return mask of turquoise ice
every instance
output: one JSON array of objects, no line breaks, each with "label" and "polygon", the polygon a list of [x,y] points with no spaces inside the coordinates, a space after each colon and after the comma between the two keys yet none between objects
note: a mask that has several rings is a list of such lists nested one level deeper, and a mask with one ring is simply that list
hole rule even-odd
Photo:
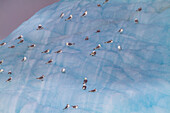
[{"label": "turquoise ice", "polygon": [[[170,0],[109,0],[109,2],[103,5],[104,0],[62,0],[59,2],[51,5],[41,10],[28,20],[21,25],[6,38],[0,41],[0,43],[6,42],[7,44],[0,47],[0,60],[4,61],[0,68],[4,70],[0,75],[0,113],[87,113],[170,113],[170,20]],[[75,105],[79,105],[78,109],[69,108],[69,109],[62,111],[66,104]],[[98,44],[102,46],[97,52],[96,56],[89,55]],[[88,80],[86,91],[82,90],[83,81],[86,76]],[[16,44],[21,40],[15,40],[19,35],[23,35],[24,42],[20,44]],[[74,15],[71,21],[64,21],[70,14]],[[43,24],[44,30],[36,30],[39,24]],[[71,42],[76,44],[70,47],[66,46],[66,42]],[[42,75],[45,75],[44,81],[35,79]],[[86,17],[80,17],[87,9],[88,13]],[[40,53],[48,49],[51,49],[48,54]],[[122,34],[118,33],[119,28],[125,29]],[[11,76],[12,76],[12,82],[4,82]],[[97,92],[93,93],[87,91],[97,88]],[[113,40],[113,43],[105,44],[104,41]],[[36,48],[27,48],[32,44],[36,44]],[[143,7],[141,12],[135,12],[139,7]],[[52,64],[44,64],[51,59],[53,59]],[[138,18],[139,24],[134,23],[134,18]],[[62,20],[59,16],[62,12],[65,14]],[[120,52],[117,48],[118,44],[123,48]],[[53,53],[61,49],[64,53]],[[66,69],[65,73],[60,72],[62,68]],[[22,62],[23,57],[27,58],[26,62]],[[7,48],[13,45],[17,46],[14,48]],[[101,4],[103,7],[97,7],[97,4]],[[11,69],[12,75],[7,74]],[[98,30],[102,31],[99,33],[94,33]],[[87,35],[89,40],[84,40]]]}]

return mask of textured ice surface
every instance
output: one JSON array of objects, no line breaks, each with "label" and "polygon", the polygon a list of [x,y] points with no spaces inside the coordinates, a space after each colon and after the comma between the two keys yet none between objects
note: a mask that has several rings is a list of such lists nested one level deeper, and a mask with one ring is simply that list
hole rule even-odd
[{"label": "textured ice surface", "polygon": [[[170,109],[170,20],[170,0],[111,0],[106,4],[101,7],[97,7],[97,4],[102,4],[104,0],[62,0],[59,2],[51,5],[41,10],[19,27],[5,39],[0,42],[8,42],[5,46],[0,47],[0,60],[3,58],[4,62],[0,67],[4,72],[0,74],[0,113],[83,113],[169,113]],[[97,54],[93,57],[89,55],[92,51],[100,42],[102,46],[100,50],[96,50]],[[88,77],[87,90],[81,90],[84,77]],[[66,104],[75,105],[79,105],[78,109],[70,108],[64,111],[62,110]],[[17,45],[18,40],[14,40],[22,34],[25,42]],[[12,78],[12,82],[4,82],[9,78],[8,71],[13,71]],[[47,77],[42,81],[34,79],[44,74]],[[70,14],[74,15],[72,21],[64,21]],[[64,44],[67,42],[75,42],[74,46],[68,47]],[[38,24],[42,24],[45,29],[36,31]],[[80,17],[86,9],[89,14],[85,17]],[[52,50],[47,54],[42,54],[41,52],[48,49]],[[53,58],[53,63],[48,65],[44,63]],[[63,11],[65,14],[64,18],[60,20],[59,16]],[[135,12],[138,7],[143,7],[142,12]],[[105,44],[104,42],[112,39],[114,42],[110,44]],[[92,93],[87,91],[96,88],[98,92]],[[125,31],[121,34],[117,32],[121,27]],[[63,49],[63,53],[57,54],[53,52]],[[32,44],[36,44],[36,48],[27,48]],[[123,51],[118,51],[117,46],[121,45]],[[139,24],[134,23],[135,18],[139,18]],[[61,73],[61,68],[66,68],[66,73]],[[24,56],[28,59],[24,62],[20,62]],[[89,35],[89,40],[85,42],[84,38]],[[7,48],[12,45],[16,45],[14,49]],[[94,33],[100,28],[101,33]]]}]

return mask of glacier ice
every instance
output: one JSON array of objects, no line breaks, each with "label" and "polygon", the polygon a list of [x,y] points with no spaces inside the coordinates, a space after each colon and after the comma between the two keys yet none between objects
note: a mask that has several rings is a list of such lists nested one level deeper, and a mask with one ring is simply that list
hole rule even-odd
[{"label": "glacier ice", "polygon": [[[61,0],[60,2],[53,4],[42,9],[21,25],[6,38],[0,41],[0,44],[5,43],[7,44],[0,47],[0,60],[4,61],[0,66],[3,71],[0,75],[0,113],[84,113],[168,113],[170,110],[170,38],[170,4],[169,0],[109,0],[109,2],[103,5],[104,0]],[[78,109],[68,108],[70,109],[62,111],[66,104],[73,105],[78,105]],[[87,90],[82,89],[84,77],[88,77]],[[89,55],[98,44],[101,44],[101,48],[96,50],[96,56]],[[24,43],[16,44],[20,41],[15,39],[23,34]],[[45,74],[44,81],[35,79]],[[66,46],[66,42],[75,43],[73,46]],[[73,17],[71,21],[65,21],[71,14]],[[40,23],[44,28],[40,30],[36,30]],[[87,91],[97,88],[97,92],[91,93]],[[4,82],[11,76],[12,76],[12,82]],[[47,49],[51,50],[46,54],[40,53]],[[139,7],[142,7],[142,12],[135,12]],[[84,17],[80,16],[87,10],[88,14]],[[139,23],[135,24],[134,19],[138,17]],[[54,59],[52,63],[46,64],[50,59]],[[124,30],[121,34],[117,31],[122,28]],[[27,48],[33,44],[37,45],[33,48]],[[60,16],[62,12],[65,14],[62,19]],[[28,59],[24,62],[21,61],[24,57]],[[114,43],[103,43],[110,40]],[[103,7],[97,7],[97,4],[101,4]],[[60,49],[61,53],[54,53]],[[16,48],[7,48],[14,45]],[[120,51],[118,50],[119,46],[123,49]],[[65,68],[65,73],[60,72]],[[98,29],[101,32],[95,33]],[[8,74],[10,70],[12,75]],[[88,40],[84,39],[88,36]]]}]

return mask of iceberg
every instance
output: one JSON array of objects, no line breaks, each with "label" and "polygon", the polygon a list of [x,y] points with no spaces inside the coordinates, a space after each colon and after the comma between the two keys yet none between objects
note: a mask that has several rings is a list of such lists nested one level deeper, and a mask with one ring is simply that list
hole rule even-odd
[{"label": "iceberg", "polygon": [[[103,5],[104,0],[62,0],[42,9],[29,19],[23,23],[7,37],[0,41],[0,43],[7,43],[0,47],[0,60],[4,60],[0,67],[4,71],[0,73],[0,113],[89,113],[169,113],[170,109],[170,20],[170,2],[167,0],[110,0]],[[84,77],[88,79],[86,91],[82,89]],[[90,55],[99,44],[101,45],[94,56]],[[22,43],[17,44],[20,40],[16,38],[22,35],[24,40]],[[43,29],[36,30],[39,24],[43,25]],[[65,21],[70,15],[73,15],[72,19]],[[86,10],[88,12],[86,16],[81,17]],[[35,79],[44,75],[43,80]],[[12,78],[11,82],[6,82],[10,76]],[[67,109],[63,110],[67,104],[71,106]],[[143,7],[141,11],[136,11],[139,7]],[[75,43],[68,47],[66,43]],[[96,88],[97,92],[88,92]],[[72,108],[73,105],[78,105],[77,109]],[[33,44],[37,45],[30,48],[27,47]],[[122,33],[118,32],[120,29],[124,29]],[[110,40],[112,40],[112,43],[104,43]],[[50,50],[47,53],[41,53],[46,50]],[[135,17],[139,22],[135,24]],[[96,5],[101,3],[101,8]],[[64,12],[63,18],[59,17]],[[23,57],[27,59],[22,62]],[[14,45],[14,48],[7,48]],[[8,74],[9,70],[13,73]],[[97,29],[101,31],[96,33]],[[52,59],[52,62],[46,63]],[[84,39],[88,36],[87,40]]]}]

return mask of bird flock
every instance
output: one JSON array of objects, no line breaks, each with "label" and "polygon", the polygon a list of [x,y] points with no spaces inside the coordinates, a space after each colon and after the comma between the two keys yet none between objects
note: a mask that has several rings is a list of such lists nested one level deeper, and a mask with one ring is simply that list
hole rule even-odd
[{"label": "bird flock", "polygon": [[[94,50],[99,49],[102,47],[101,44],[98,44],[93,50],[90,54],[91,56],[95,56],[96,55],[96,51]],[[87,86],[86,85],[88,81],[86,77],[85,76],[83,83],[82,89],[85,90],[86,90]],[[17,40],[21,40],[16,44],[20,44],[24,42],[23,35],[20,35],[20,36],[15,39]],[[37,29],[35,30],[41,30],[45,28],[40,24],[39,24]],[[43,80],[45,76],[46,75],[43,75],[37,78],[36,79],[43,81]],[[74,43],[72,43],[68,42],[67,41],[66,46],[72,46],[76,44]],[[73,15],[71,15],[66,19],[64,20],[66,21],[71,20],[73,17]],[[45,54],[46,54],[50,52],[50,50],[48,49],[46,50],[40,53]],[[51,64],[53,61],[53,59],[51,59],[44,64]],[[30,44],[32,45],[28,46],[28,48],[33,48],[37,46],[34,44]],[[86,11],[80,16],[83,17],[87,16],[87,11]],[[109,40],[103,43],[110,44],[108,43],[113,43],[113,40]],[[123,33],[123,28],[120,28],[118,31],[120,34]],[[10,77],[5,81],[8,82],[12,81],[12,77]],[[26,57],[22,57],[24,58],[20,61],[24,62],[28,59]],[[68,109],[70,106],[68,103],[63,110]],[[62,73],[65,73],[66,71],[65,67],[64,69],[63,67],[61,70]],[[134,21],[136,24],[140,22],[138,20],[136,17]],[[53,53],[61,53],[63,52],[61,49],[55,52]],[[62,12],[60,16],[60,18],[64,18],[64,13]],[[96,88],[89,91],[90,92],[96,92],[97,90]],[[72,108],[77,109],[78,107],[78,105],[73,105]],[[107,3],[108,1],[109,3],[109,0],[105,0],[103,3],[103,5]],[[118,50],[122,50],[122,48],[119,44],[118,46]],[[141,6],[140,9],[139,7],[136,11],[138,12],[142,10]],[[13,46],[9,46],[8,48],[15,48],[15,45],[11,45]],[[6,45],[5,41],[4,43],[1,43],[0,46],[2,46]],[[2,59],[0,62],[0,65],[2,65],[4,61]],[[97,7],[102,7],[102,5],[101,4],[97,4]],[[85,40],[89,40],[89,38],[90,37],[86,36]],[[99,33],[102,31],[98,30],[94,33]],[[0,73],[4,72],[4,70],[2,69],[0,69]],[[12,75],[12,72],[10,71],[7,73],[10,75]]]}]

